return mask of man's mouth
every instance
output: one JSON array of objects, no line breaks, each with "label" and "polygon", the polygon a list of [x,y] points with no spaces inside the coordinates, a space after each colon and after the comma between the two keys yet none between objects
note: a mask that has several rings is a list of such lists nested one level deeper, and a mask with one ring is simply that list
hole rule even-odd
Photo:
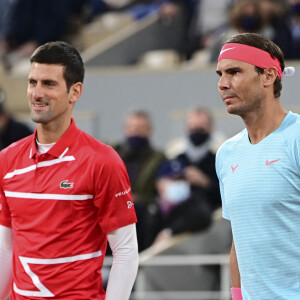
[{"label": "man's mouth", "polygon": [[237,95],[231,94],[227,94],[229,95],[223,95],[222,98],[224,103],[227,103],[228,102],[236,96]]},{"label": "man's mouth", "polygon": [[49,105],[46,103],[38,102],[34,102],[33,105],[34,110],[41,110],[45,107]]}]

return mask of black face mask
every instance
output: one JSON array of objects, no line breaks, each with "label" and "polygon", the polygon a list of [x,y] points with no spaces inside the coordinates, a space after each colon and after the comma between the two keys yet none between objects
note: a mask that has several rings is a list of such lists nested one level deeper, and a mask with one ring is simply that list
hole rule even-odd
[{"label": "black face mask", "polygon": [[189,136],[190,141],[191,141],[194,146],[199,146],[201,145],[208,140],[209,136],[210,136],[209,133],[208,133],[201,131],[196,131],[192,133]]},{"label": "black face mask", "polygon": [[147,138],[136,136],[129,136],[131,137],[127,137],[127,141],[131,148],[133,149],[137,149],[142,147],[147,144],[148,140]]},{"label": "black face mask", "polygon": [[300,14],[300,3],[297,3],[293,4],[291,8],[292,8],[292,12],[295,13],[293,14],[299,16]]},{"label": "black face mask", "polygon": [[252,32],[256,30],[258,27],[258,21],[256,17],[254,16],[243,16],[240,20],[240,25],[244,30],[248,32]]}]

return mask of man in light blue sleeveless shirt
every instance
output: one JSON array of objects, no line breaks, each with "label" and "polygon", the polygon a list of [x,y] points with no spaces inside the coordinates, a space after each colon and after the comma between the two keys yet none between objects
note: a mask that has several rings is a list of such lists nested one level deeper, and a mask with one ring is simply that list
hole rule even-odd
[{"label": "man in light blue sleeveless shirt", "polygon": [[232,295],[234,300],[300,300],[300,115],[284,110],[280,101],[281,83],[282,75],[293,73],[293,69],[284,67],[283,55],[280,49],[267,38],[257,34],[248,33],[237,35],[231,38],[224,44],[219,57],[217,73],[220,77],[218,89],[229,113],[239,115],[244,121],[246,129],[224,143],[217,152],[216,168],[219,179],[223,206],[223,217],[231,221],[233,237],[233,243],[230,258],[230,264],[232,283]]}]

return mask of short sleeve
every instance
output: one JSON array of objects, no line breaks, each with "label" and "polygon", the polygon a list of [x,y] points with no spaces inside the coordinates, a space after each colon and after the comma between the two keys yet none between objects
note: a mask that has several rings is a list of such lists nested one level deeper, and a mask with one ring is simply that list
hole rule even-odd
[{"label": "short sleeve", "polygon": [[0,170],[0,224],[5,226],[11,228],[11,217],[10,213],[6,199],[4,191],[4,185],[3,176],[4,178],[3,171],[3,164],[4,166],[3,159],[3,151],[0,156],[0,166],[2,166],[2,168]]},{"label": "short sleeve", "polygon": [[98,222],[103,232],[109,232],[136,222],[137,220],[134,205],[131,194],[131,187],[125,165],[115,150],[111,149],[111,152],[107,156],[103,165],[96,168],[95,183],[94,205],[98,208],[97,217]]},{"label": "short sleeve", "polygon": [[[288,145],[289,151],[291,154],[292,159],[295,161],[295,165],[297,166],[299,172],[300,170],[300,138],[299,131],[296,134],[295,132],[293,143],[289,143]],[[300,130],[300,125],[299,128],[297,129]]]},{"label": "short sleeve", "polygon": [[299,135],[300,129],[300,119],[299,115],[293,114],[294,118],[292,118],[292,113],[288,113],[291,115],[290,119],[291,124],[287,123],[287,128],[283,128],[282,132],[289,155],[294,164],[297,168],[298,172],[300,172],[300,133]]},{"label": "short sleeve", "polygon": [[224,188],[222,180],[222,169],[221,171],[222,163],[221,161],[222,157],[222,150],[219,149],[219,150],[216,155],[216,171],[219,181],[219,186],[222,203],[222,215],[224,219],[230,220],[229,212],[228,211],[226,207],[226,202],[224,192]]},{"label": "short sleeve", "polygon": [[220,191],[222,202],[222,215],[224,219],[230,220],[230,218],[226,205],[225,197],[224,196],[224,192],[223,185],[221,181],[219,181]]}]

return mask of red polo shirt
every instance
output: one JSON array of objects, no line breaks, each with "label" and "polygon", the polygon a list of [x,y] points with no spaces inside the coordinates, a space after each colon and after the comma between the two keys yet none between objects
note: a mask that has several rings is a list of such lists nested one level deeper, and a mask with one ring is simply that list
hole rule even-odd
[{"label": "red polo shirt", "polygon": [[43,299],[48,296],[54,299],[105,299],[105,293],[102,287],[101,269],[106,251],[107,239],[107,233],[137,221],[132,201],[130,184],[124,163],[112,148],[98,141],[76,127],[73,119],[69,129],[47,153],[39,155],[36,148],[36,133],[11,145],[0,153],[0,224],[12,228],[14,238],[13,253],[13,277],[11,299]]}]

